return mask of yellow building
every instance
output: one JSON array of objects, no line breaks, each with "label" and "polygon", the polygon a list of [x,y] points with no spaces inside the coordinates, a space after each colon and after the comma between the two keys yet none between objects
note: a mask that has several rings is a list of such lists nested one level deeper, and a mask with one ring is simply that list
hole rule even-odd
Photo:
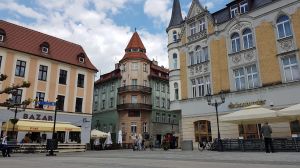
[{"label": "yellow building", "polygon": [[[21,83],[23,81],[30,81],[31,87],[24,89],[18,89],[15,95],[0,94],[0,102],[5,102],[7,98],[12,98],[14,103],[20,103],[26,99],[35,99],[42,102],[55,102],[58,97],[57,107],[58,111],[57,122],[68,122],[73,125],[81,127],[81,132],[63,131],[58,132],[59,139],[64,142],[81,140],[84,143],[89,143],[90,125],[92,110],[94,76],[97,71],[95,67],[90,61],[82,47],[79,45],[45,34],[1,20],[0,23],[0,60],[1,74],[5,74],[9,77],[0,84],[1,91],[8,86]],[[25,111],[20,111],[16,114],[18,119],[40,120],[54,121],[54,107],[40,105],[36,102],[32,102]],[[37,132],[33,127],[32,130],[23,131],[18,133],[18,140],[21,140],[27,132],[32,132],[32,138],[34,139],[40,136],[44,138],[51,138],[51,133],[41,131]],[[5,108],[1,108],[0,117],[0,123],[6,122],[14,116],[14,110],[8,110]]]},{"label": "yellow building", "polygon": [[[168,37],[168,44],[170,88],[171,110],[176,111],[181,111],[182,117],[182,140],[197,142],[200,138],[209,140],[217,138],[217,126],[215,109],[207,104],[205,95],[212,94],[214,99],[219,99],[218,94],[222,91],[226,92],[225,103],[219,106],[219,114],[223,115],[240,109],[248,105],[259,104],[272,109],[280,109],[300,102],[300,81],[299,58],[300,36],[300,1],[296,0],[234,0],[215,13],[211,13],[196,0],[192,0],[190,9],[186,18],[182,19],[179,0],[174,0],[172,16],[170,23],[167,29]],[[242,130],[238,125],[220,122],[221,138],[237,138],[241,136],[247,139],[259,137],[260,125],[246,125]],[[299,134],[300,126],[299,121],[286,122],[273,124],[273,137],[291,137],[291,134]]]}]

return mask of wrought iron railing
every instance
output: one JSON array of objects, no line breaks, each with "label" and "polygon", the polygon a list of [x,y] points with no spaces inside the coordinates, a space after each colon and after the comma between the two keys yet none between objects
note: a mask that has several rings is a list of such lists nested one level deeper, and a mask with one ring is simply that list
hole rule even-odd
[{"label": "wrought iron railing", "polygon": [[118,88],[118,92],[121,93],[121,92],[134,91],[138,91],[142,92],[151,93],[152,89],[151,87],[142,86],[138,85],[129,85],[125,86]]},{"label": "wrought iron railing", "polygon": [[152,110],[152,105],[150,104],[134,103],[124,103],[126,104],[121,104],[117,105],[117,109],[120,110]]}]

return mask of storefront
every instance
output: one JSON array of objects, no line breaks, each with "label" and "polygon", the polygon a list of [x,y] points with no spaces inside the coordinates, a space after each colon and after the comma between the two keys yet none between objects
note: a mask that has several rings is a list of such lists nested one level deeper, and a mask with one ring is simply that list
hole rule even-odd
[{"label": "storefront", "polygon": [[[19,121],[15,125],[15,132],[17,132],[17,141],[20,142],[24,139],[26,135],[29,136],[31,142],[35,142],[42,141],[47,139],[52,138],[52,134],[54,119],[54,111],[36,110],[27,109],[24,111],[18,111],[16,119]],[[58,140],[62,143],[68,143],[72,142],[77,143],[82,143],[84,144],[89,143],[90,139],[91,121],[91,115],[75,113],[57,112],[57,120],[55,129],[57,133]],[[7,130],[8,134],[12,134],[13,128],[13,124],[7,121],[14,118],[14,110],[8,110],[1,106],[0,113],[0,125],[1,123],[0,132],[2,133]]]}]

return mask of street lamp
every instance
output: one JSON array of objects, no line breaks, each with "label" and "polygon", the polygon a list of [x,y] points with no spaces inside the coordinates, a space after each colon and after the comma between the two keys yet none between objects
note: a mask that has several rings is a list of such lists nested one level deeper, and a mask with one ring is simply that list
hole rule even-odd
[{"label": "street lamp", "polygon": [[56,122],[57,110],[58,96],[56,99],[55,105],[54,122],[52,135],[52,139],[50,141],[48,138],[47,143],[47,149],[49,150],[49,154],[45,155],[48,156],[56,156],[56,154],[54,154],[54,149],[57,149],[58,142],[57,141],[57,135],[55,133]]},{"label": "street lamp", "polygon": [[212,102],[212,96],[209,92],[206,96],[208,104],[209,105],[214,106],[216,111],[217,124],[218,138],[217,143],[217,147],[218,151],[223,151],[223,147],[221,139],[219,125],[219,121],[218,106],[224,103],[225,101],[225,95],[224,91],[220,91],[219,95],[220,95],[221,100],[219,103],[216,98],[215,100],[214,98],[214,102]]}]

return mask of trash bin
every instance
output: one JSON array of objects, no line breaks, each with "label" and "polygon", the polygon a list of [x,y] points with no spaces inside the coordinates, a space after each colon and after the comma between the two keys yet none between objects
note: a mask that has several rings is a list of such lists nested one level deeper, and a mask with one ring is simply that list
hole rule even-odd
[{"label": "trash bin", "polygon": [[48,150],[56,150],[58,147],[58,143],[57,139],[47,139],[47,143],[46,148]]},{"label": "trash bin", "polygon": [[191,140],[186,140],[182,141],[182,150],[185,151],[192,151],[193,149],[193,141]]}]

